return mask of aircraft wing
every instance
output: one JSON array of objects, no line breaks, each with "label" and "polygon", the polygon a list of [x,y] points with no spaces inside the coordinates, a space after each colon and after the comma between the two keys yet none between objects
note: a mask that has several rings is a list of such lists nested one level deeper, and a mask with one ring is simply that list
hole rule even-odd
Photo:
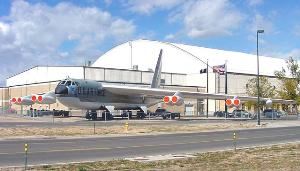
[{"label": "aircraft wing", "polygon": [[[207,99],[220,100],[233,99],[236,95],[217,94],[192,91],[186,91],[170,90],[157,88],[153,88],[133,87],[127,86],[107,85],[103,85],[104,89],[116,94],[123,95],[129,95],[146,96],[144,97],[150,96],[155,97],[159,97],[163,98],[165,96],[171,96],[175,94],[176,92],[180,92],[183,98],[204,99],[209,98]],[[291,104],[295,104],[295,101],[293,100],[275,99],[271,99],[273,103]],[[249,96],[238,96],[238,98],[242,101],[257,101],[257,97]],[[266,101],[271,98],[260,98],[261,101]]]}]

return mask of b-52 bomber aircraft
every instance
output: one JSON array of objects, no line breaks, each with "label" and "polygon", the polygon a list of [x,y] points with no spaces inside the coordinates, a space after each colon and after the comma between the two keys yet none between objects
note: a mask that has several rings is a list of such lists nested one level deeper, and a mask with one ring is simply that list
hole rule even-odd
[{"label": "b-52 bomber aircraft", "polygon": [[[73,79],[68,78],[59,82],[55,90],[56,97],[62,104],[70,108],[77,109],[87,110],[87,119],[97,119],[97,110],[105,110],[109,111],[116,110],[136,110],[138,109],[146,113],[148,107],[152,106],[158,103],[163,102],[169,105],[182,105],[184,102],[184,98],[203,99],[212,99],[223,100],[236,97],[233,95],[219,94],[205,93],[201,92],[181,91],[168,90],[159,88],[160,85],[162,64],[162,56],[163,50],[161,49],[160,51],[151,85],[149,88],[145,87],[137,87],[117,85],[107,85],[95,80]],[[239,96],[239,99],[243,101],[256,101],[258,97]],[[274,103],[278,102],[293,103],[293,101],[287,101],[279,99],[272,99]],[[265,98],[260,99],[263,101],[269,100]]]}]

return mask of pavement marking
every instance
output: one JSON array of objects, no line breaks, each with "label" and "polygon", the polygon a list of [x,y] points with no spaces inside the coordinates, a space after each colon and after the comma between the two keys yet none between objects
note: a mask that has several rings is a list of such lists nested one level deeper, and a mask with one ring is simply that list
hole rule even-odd
[{"label": "pavement marking", "polygon": [[[228,138],[226,139],[217,139],[200,141],[196,141],[177,143],[173,143],[157,144],[153,144],[137,146],[138,145],[132,146],[123,146],[115,147],[89,148],[68,149],[60,150],[53,150],[43,151],[29,152],[28,154],[44,153],[61,152],[85,151],[102,150],[122,149],[135,148],[150,147],[159,146],[163,146],[182,145],[192,144],[203,143],[215,142],[226,141],[233,141],[233,139],[232,138]],[[256,139],[266,138],[275,137],[283,137],[296,135],[300,135],[300,134],[282,134],[284,135],[270,136],[263,136],[247,138],[238,138],[237,141],[239,140]],[[15,153],[0,153],[0,155],[11,155],[20,154],[24,154],[24,152],[17,152]]]},{"label": "pavement marking", "polygon": [[[59,142],[55,142],[55,144],[69,144],[76,143],[76,140],[75,142],[69,141],[57,141]],[[34,142],[30,143],[29,141],[29,144],[53,144],[53,142]]]}]

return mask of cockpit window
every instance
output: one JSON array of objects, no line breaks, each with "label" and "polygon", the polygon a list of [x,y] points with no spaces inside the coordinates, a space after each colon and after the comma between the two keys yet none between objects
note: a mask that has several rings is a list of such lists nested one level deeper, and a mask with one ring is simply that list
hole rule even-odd
[{"label": "cockpit window", "polygon": [[78,82],[75,82],[74,81],[75,85],[79,86]]},{"label": "cockpit window", "polygon": [[71,81],[67,81],[66,84],[66,86],[70,86],[71,85]]},{"label": "cockpit window", "polygon": [[71,85],[75,85],[74,81],[73,83],[72,81]]},{"label": "cockpit window", "polygon": [[58,84],[63,85],[64,85],[66,81],[62,81]]}]

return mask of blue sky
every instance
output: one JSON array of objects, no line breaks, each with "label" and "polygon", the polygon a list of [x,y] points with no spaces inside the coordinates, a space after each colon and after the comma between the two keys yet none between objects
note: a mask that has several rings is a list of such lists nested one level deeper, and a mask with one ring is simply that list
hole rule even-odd
[{"label": "blue sky", "polygon": [[260,36],[260,50],[262,55],[282,58],[293,57],[299,59],[300,55],[300,1],[296,0],[170,0],[70,0],[63,1],[56,0],[0,0],[0,56],[3,62],[0,63],[0,84],[4,84],[5,78],[35,65],[83,65],[86,60],[95,60],[112,47],[129,40],[141,38],[187,44],[211,48],[249,53],[256,53],[256,29],[264,29],[265,33]]}]

